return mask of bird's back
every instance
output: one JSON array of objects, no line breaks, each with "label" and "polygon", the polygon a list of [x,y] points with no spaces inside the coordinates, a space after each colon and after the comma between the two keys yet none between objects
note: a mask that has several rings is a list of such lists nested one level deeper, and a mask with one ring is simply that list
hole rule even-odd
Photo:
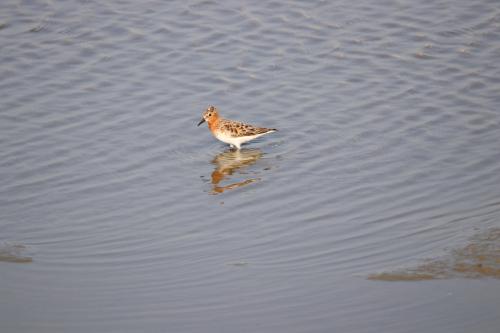
[{"label": "bird's back", "polygon": [[266,133],[276,131],[276,129],[273,129],[255,126],[236,121],[234,121],[227,119],[219,119],[217,128],[218,130],[234,137],[239,137],[252,136]]}]

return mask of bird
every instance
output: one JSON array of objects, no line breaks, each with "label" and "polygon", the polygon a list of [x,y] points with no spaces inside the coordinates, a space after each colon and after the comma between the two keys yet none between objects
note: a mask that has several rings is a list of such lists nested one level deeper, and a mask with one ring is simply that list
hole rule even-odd
[{"label": "bird", "polygon": [[203,113],[202,118],[197,126],[199,126],[205,122],[207,122],[209,128],[214,137],[221,141],[230,145],[231,147],[235,147],[239,150],[242,144],[269,133],[275,132],[278,130],[274,128],[267,128],[254,126],[236,121],[225,119],[220,116],[217,108],[213,106],[209,106]]}]

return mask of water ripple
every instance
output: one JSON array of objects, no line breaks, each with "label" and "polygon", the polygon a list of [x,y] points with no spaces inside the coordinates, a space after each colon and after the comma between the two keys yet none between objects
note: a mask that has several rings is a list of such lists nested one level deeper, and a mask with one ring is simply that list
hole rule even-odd
[{"label": "water ripple", "polygon": [[[500,143],[498,42],[500,14],[495,2],[378,3],[271,1],[267,3],[199,1],[177,4],[153,0],[140,5],[128,0],[106,4],[91,2],[4,1],[0,6],[1,77],[0,82],[0,270],[2,274],[0,328],[6,331],[117,331],[166,330],[180,332],[257,331],[270,332],[338,331],[359,332],[410,332],[490,329],[498,326],[498,298],[491,281],[465,282],[457,280],[400,286],[365,280],[372,273],[418,267],[423,259],[446,257],[452,249],[463,249],[472,235],[498,227],[499,207]],[[225,117],[279,129],[278,133],[253,141],[240,152],[231,151],[196,123],[206,105],[217,105]]]}]

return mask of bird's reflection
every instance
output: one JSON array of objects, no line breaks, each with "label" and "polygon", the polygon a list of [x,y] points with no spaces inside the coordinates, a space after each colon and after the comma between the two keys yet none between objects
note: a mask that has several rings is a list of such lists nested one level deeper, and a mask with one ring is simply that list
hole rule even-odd
[{"label": "bird's reflection", "polygon": [[260,178],[249,178],[225,185],[223,185],[224,180],[229,181],[232,177],[237,172],[239,176],[246,174],[244,170],[249,166],[257,162],[263,155],[260,149],[242,149],[240,150],[228,150],[216,155],[212,162],[215,166],[215,170],[211,173],[212,194],[219,194],[229,190],[245,186],[260,180]]}]

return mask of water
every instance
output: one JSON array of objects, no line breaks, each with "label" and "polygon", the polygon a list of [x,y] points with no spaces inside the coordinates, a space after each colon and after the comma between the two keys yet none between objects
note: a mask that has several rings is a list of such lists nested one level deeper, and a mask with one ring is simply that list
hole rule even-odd
[{"label": "water", "polygon": [[[143,2],[129,1],[6,1],[0,4],[0,326],[1,332],[141,332],[497,332],[500,325],[499,253],[496,241],[500,224],[500,8],[497,1],[436,1],[420,4],[413,1],[231,1]],[[196,123],[209,103],[217,106],[223,116],[257,125],[279,128],[279,132],[258,139],[240,152],[231,152]],[[489,250],[465,262],[479,268],[474,280],[453,265],[454,252],[474,246]],[[412,275],[427,261],[449,263],[436,274],[428,270],[425,282]],[[390,283],[379,277],[406,271],[404,281]],[[485,264],[492,274],[481,274]]]}]

